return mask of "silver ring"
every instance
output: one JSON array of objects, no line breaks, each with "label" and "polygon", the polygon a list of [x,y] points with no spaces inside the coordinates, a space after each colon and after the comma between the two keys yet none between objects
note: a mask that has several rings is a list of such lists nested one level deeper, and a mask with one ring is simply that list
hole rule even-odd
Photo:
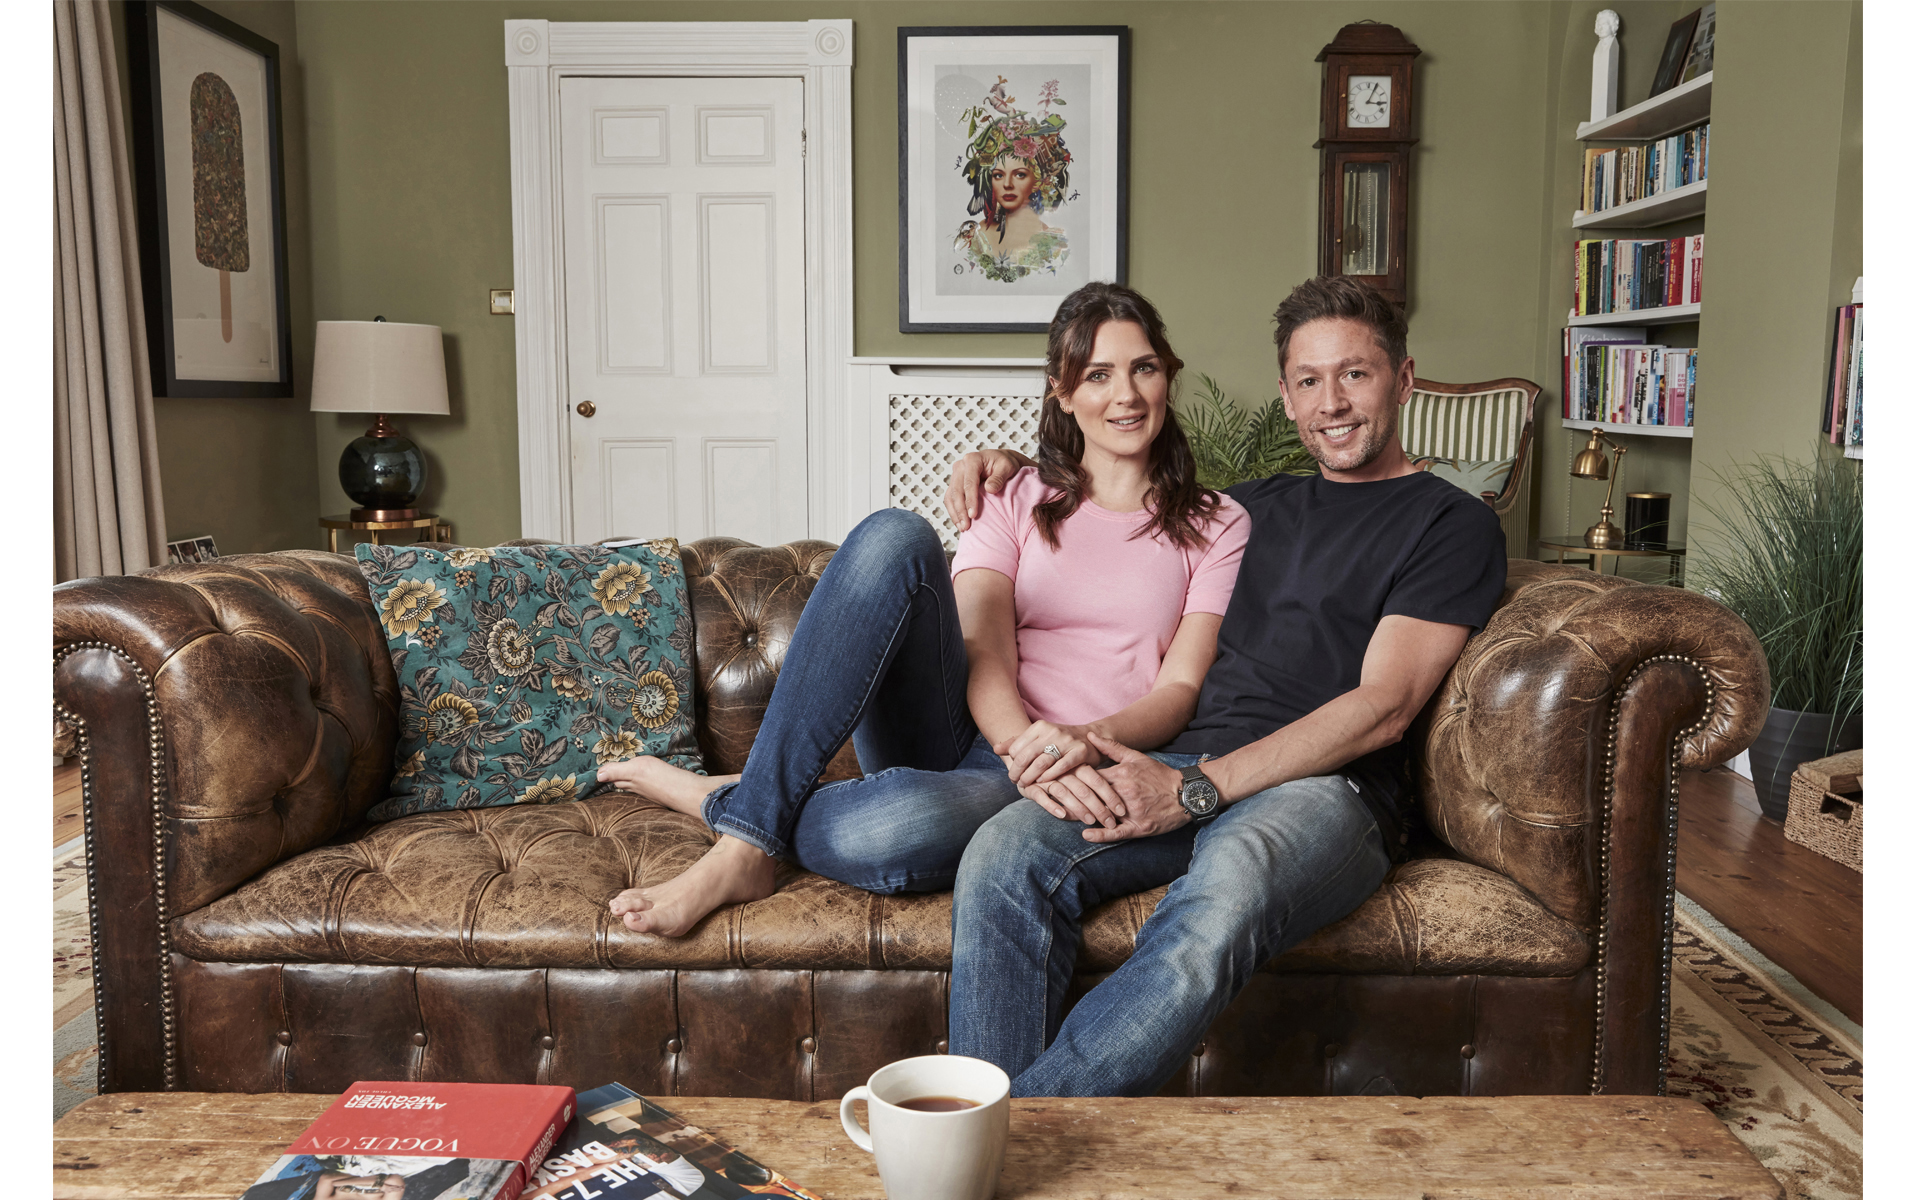
[{"label": "silver ring", "polygon": [[1056,745],[1050,743],[1043,747],[1043,752],[1054,757],[1057,761],[1062,758],[1061,752]]}]

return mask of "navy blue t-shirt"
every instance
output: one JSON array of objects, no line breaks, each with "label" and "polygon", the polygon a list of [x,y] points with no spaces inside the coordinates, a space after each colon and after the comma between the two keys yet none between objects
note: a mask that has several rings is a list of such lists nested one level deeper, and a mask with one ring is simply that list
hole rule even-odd
[{"label": "navy blue t-shirt", "polygon": [[[1203,681],[1194,718],[1164,751],[1221,755],[1253,743],[1358,686],[1365,652],[1380,619],[1391,614],[1479,629],[1493,612],[1506,580],[1505,542],[1497,517],[1485,501],[1429,473],[1358,483],[1284,475],[1238,484],[1226,491],[1250,513],[1250,535],[1218,638],[1218,656]],[[1404,747],[1398,743],[1341,767],[1379,821],[1385,846],[1392,855],[1405,841],[1405,819],[1412,800]]]}]

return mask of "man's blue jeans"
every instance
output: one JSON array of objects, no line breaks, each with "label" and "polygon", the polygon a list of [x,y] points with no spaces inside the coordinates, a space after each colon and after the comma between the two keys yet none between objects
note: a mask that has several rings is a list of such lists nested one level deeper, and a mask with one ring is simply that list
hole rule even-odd
[{"label": "man's blue jeans", "polygon": [[[702,804],[707,825],[775,855],[790,855],[809,870],[872,892],[933,891],[952,887],[962,851],[980,825],[1019,796],[1003,764],[976,730],[966,702],[967,662],[948,567],[939,538],[924,518],[903,510],[881,510],[864,519],[834,554],[802,611],[739,783],[716,788]],[[818,786],[818,776],[850,734],[866,777]]]},{"label": "man's blue jeans", "polygon": [[[1317,929],[1349,913],[1377,889],[1390,864],[1376,823],[1354,788],[1342,775],[1296,780],[1226,806],[1217,816],[1156,837],[1104,844],[1085,841],[1081,823],[1054,818],[1029,800],[1007,807],[981,828],[965,851],[955,889],[949,1033],[951,1052],[986,1059],[1008,1071],[1015,1096],[1149,1095],[1171,1078],[1214,1020],[1262,964]],[[1102,901],[1166,884],[1170,889],[1141,930],[1132,956],[1061,1019],[1086,913]],[[1175,768],[1192,765],[1198,755],[1154,754]]]}]

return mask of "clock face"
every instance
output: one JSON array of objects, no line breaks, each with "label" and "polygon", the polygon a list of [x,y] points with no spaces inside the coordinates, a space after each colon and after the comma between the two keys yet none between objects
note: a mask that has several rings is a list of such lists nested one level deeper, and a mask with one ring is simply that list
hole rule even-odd
[{"label": "clock face", "polygon": [[1384,128],[1390,124],[1391,92],[1392,77],[1388,75],[1352,75],[1347,80],[1347,127],[1352,128]]}]

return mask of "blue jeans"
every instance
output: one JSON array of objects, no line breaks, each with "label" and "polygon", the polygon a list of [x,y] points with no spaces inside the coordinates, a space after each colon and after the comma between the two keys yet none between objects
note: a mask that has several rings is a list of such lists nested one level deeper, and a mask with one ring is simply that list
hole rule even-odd
[{"label": "blue jeans", "polygon": [[[976,730],[966,702],[967,662],[948,566],[938,537],[924,517],[891,508],[872,513],[849,535],[821,575],[797,623],[740,781],[711,791],[701,810],[708,825],[774,855],[791,856],[810,871],[874,892],[945,890],[953,885],[962,851],[978,827],[1019,795],[1003,764]],[[866,776],[819,786],[818,776],[850,735]]]},{"label": "blue jeans", "polygon": [[[949,1033],[951,1052],[986,1059],[1008,1071],[1015,1096],[1149,1095],[1163,1087],[1257,968],[1319,928],[1351,912],[1378,888],[1390,865],[1377,825],[1352,784],[1338,775],[1292,781],[1227,806],[1215,817],[1155,837],[1105,844],[1085,841],[1079,822],[1056,819],[1031,801],[1009,806],[982,827],[965,852],[955,889]],[[1062,1017],[1086,913],[1105,900],[1165,884],[1171,887],[1139,934],[1132,957]],[[1152,757],[1178,768],[1196,763],[1196,755],[1157,753]]]}]

